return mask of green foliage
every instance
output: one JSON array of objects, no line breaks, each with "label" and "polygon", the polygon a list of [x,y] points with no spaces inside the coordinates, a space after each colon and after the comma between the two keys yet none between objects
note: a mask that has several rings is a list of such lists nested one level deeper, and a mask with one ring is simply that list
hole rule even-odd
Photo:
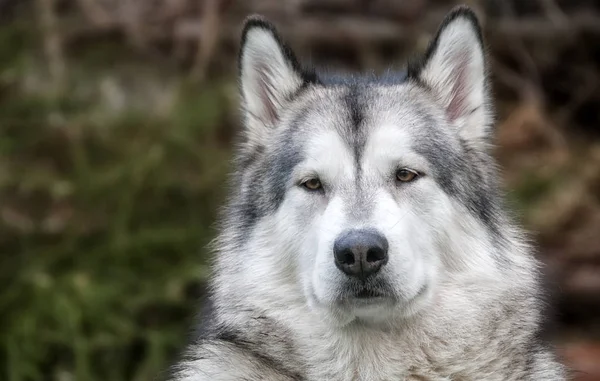
[{"label": "green foliage", "polygon": [[531,172],[529,173],[524,173],[514,189],[509,193],[510,199],[519,210],[524,210],[533,208],[542,197],[548,194],[557,183],[557,178],[554,176],[545,175],[535,172]]},{"label": "green foliage", "polygon": [[11,70],[18,70],[27,54],[31,53],[31,49],[37,39],[36,32],[27,22],[20,20],[7,25],[0,25],[0,70],[4,71]]},{"label": "green foliage", "polygon": [[[230,107],[226,92],[230,84],[174,85],[173,104],[161,113],[144,104],[111,112],[101,107],[93,69],[60,97],[46,95],[52,92],[26,90],[24,76],[36,73],[18,71],[19,59],[0,64],[0,299],[0,379],[10,381],[41,380],[149,380],[160,376],[181,349],[198,304],[196,300],[207,275],[205,246],[214,235],[213,226],[216,209],[223,199],[224,175],[227,171],[229,152],[222,133]],[[4,41],[22,38],[17,34],[1,30],[0,35],[0,59],[23,47],[18,44],[8,48]],[[84,62],[71,61],[72,76],[81,75],[89,69]],[[125,91],[126,100],[140,98],[143,94]]]}]

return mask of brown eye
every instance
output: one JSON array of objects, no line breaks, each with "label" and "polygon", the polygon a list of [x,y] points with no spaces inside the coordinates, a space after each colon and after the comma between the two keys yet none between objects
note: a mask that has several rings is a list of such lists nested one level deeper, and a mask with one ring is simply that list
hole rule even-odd
[{"label": "brown eye", "polygon": [[410,182],[414,180],[418,177],[418,174],[414,171],[407,169],[401,169],[396,172],[396,179],[401,182]]},{"label": "brown eye", "polygon": [[302,184],[305,188],[311,191],[316,191],[321,189],[322,187],[322,185],[319,179],[315,178],[313,178],[306,181]]}]

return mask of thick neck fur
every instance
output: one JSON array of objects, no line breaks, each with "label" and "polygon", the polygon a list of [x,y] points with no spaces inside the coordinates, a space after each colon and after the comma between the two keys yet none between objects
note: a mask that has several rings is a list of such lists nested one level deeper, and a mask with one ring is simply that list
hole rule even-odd
[{"label": "thick neck fur", "polygon": [[[248,333],[244,340],[252,341],[275,357],[280,356],[282,344],[287,349],[285,371],[313,380],[496,380],[523,379],[531,366],[527,354],[531,349],[539,318],[536,265],[517,231],[510,232],[512,245],[505,245],[500,253],[490,253],[489,238],[473,224],[464,223],[456,225],[455,241],[445,242],[448,252],[438,282],[433,289],[430,302],[409,317],[403,316],[376,323],[333,316],[308,306],[292,268],[287,268],[274,260],[285,247],[277,247],[276,240],[271,240],[273,226],[264,225],[263,231],[256,230],[248,241],[256,243],[256,247],[247,247],[239,251],[229,247],[219,254],[230,258],[218,262],[216,297],[217,315],[233,329]],[[256,261],[239,266],[230,257],[250,252],[257,257]],[[498,255],[504,258],[503,262],[493,261],[489,257]]]}]

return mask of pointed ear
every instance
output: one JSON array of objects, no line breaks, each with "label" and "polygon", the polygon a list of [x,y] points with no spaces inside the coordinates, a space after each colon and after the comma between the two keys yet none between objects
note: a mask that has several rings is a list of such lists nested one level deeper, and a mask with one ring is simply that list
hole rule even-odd
[{"label": "pointed ear", "polygon": [[246,122],[247,133],[250,140],[262,139],[269,133],[269,129],[275,126],[283,109],[297,91],[305,84],[307,80],[301,70],[297,60],[291,51],[281,40],[273,25],[259,16],[251,16],[246,20],[242,35],[241,47],[239,57],[239,77],[241,88],[241,93]]},{"label": "pointed ear", "polygon": [[485,144],[493,123],[493,112],[490,102],[490,97],[487,80],[486,60],[480,25],[474,12],[467,7],[462,6],[456,8],[446,17],[429,47],[424,59],[420,64],[409,67],[409,77],[415,79],[426,86],[439,101],[446,113],[448,120],[457,127],[462,138],[475,144],[480,143]]}]

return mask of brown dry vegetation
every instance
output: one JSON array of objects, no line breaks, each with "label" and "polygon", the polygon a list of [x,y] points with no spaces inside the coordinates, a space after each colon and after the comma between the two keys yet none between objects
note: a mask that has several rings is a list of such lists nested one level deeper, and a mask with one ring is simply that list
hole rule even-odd
[{"label": "brown dry vegetation", "polygon": [[[232,139],[238,126],[235,62],[241,21],[250,13],[261,13],[275,22],[300,55],[318,65],[346,69],[383,71],[390,65],[400,66],[409,53],[423,49],[445,13],[457,2],[446,0],[0,0],[0,288],[0,380],[143,380],[156,377],[181,349],[207,275],[205,244],[212,238],[216,207],[222,201]],[[480,14],[489,46],[491,71],[498,112],[497,149],[511,203],[535,239],[555,289],[558,323],[551,333],[580,380],[600,380],[600,102],[600,2],[589,0],[464,0]]]}]

